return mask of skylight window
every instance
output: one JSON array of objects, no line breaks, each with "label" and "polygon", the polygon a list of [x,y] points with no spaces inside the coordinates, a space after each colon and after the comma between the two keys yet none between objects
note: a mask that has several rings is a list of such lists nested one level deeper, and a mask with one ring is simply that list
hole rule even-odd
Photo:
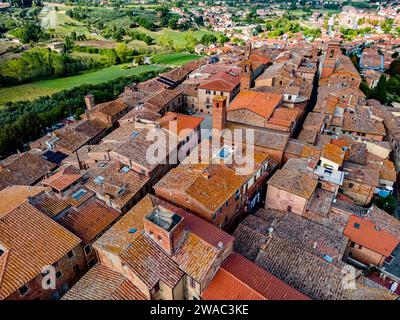
[{"label": "skylight window", "polygon": [[327,262],[332,263],[333,262],[333,258],[331,256],[327,255],[325,255],[324,258]]},{"label": "skylight window", "polygon": [[360,224],[358,223],[354,223],[354,228],[359,229],[360,228]]},{"label": "skylight window", "polygon": [[130,170],[131,169],[127,166],[125,166],[121,168],[121,171],[125,173],[128,173]]},{"label": "skylight window", "polygon": [[97,176],[94,180],[94,183],[98,185],[104,184],[103,183],[105,180],[105,178],[101,176]]},{"label": "skylight window", "polygon": [[72,198],[76,200],[80,200],[87,192],[87,191],[83,189],[79,189],[79,190],[72,194]]},{"label": "skylight window", "polygon": [[219,152],[218,154],[220,158],[225,159],[229,157],[232,152],[232,151],[225,147],[223,147]]},{"label": "skylight window", "polygon": [[131,138],[134,138],[139,135],[139,132],[137,131],[133,131],[131,134]]}]

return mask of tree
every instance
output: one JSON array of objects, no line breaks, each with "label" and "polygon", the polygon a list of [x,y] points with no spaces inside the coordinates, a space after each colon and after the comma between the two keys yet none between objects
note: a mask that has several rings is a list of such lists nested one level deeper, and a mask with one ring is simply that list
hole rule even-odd
[{"label": "tree", "polygon": [[204,34],[201,39],[200,42],[201,44],[205,45],[209,45],[217,42],[218,41],[217,37],[213,34]]},{"label": "tree", "polygon": [[163,34],[159,39],[158,44],[165,50],[173,50],[174,48],[174,42],[172,38],[169,34]]},{"label": "tree", "polygon": [[360,85],[359,89],[367,96],[369,96],[370,92],[370,88],[368,86],[366,82],[362,81],[360,84]]},{"label": "tree", "polygon": [[45,37],[45,35],[42,29],[39,25],[31,23],[27,23],[22,27],[17,29],[13,32],[14,36],[15,36],[23,42],[23,43],[36,42]]},{"label": "tree", "polygon": [[197,39],[192,31],[191,31],[187,33],[186,33],[184,38],[185,40],[185,49],[189,51],[193,51],[195,46],[197,45]]},{"label": "tree", "polygon": [[71,38],[69,38],[71,37],[67,35],[64,40],[64,50],[67,51],[71,50],[73,46],[73,42]]},{"label": "tree", "polygon": [[392,76],[397,75],[395,74],[400,74],[400,59],[396,59],[398,60],[394,60],[390,65],[387,71],[388,74]]},{"label": "tree", "polygon": [[144,56],[142,55],[139,55],[135,56],[133,61],[134,61],[135,64],[139,65],[143,65],[144,63]]},{"label": "tree", "polygon": [[229,41],[229,39],[225,34],[221,34],[219,37],[218,42],[222,44],[223,44]]},{"label": "tree", "polygon": [[127,59],[128,52],[128,48],[126,44],[124,43],[118,43],[115,49],[118,57],[121,62],[125,62]]},{"label": "tree", "polygon": [[386,79],[387,78],[383,75],[382,75],[379,80],[377,85],[373,90],[372,88],[371,93],[369,97],[371,99],[375,99],[379,101],[383,104],[386,103],[387,99]]}]

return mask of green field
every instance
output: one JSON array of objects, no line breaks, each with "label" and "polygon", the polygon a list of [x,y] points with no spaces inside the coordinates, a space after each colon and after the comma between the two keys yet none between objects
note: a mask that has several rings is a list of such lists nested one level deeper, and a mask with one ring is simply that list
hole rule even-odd
[{"label": "green field", "polygon": [[152,57],[152,62],[156,64],[163,64],[173,66],[179,66],[196,59],[199,59],[201,56],[193,54],[181,53],[172,53],[168,54],[162,54],[156,55]]},{"label": "green field", "polygon": [[[167,28],[162,29],[157,31],[150,31],[140,27],[136,28],[133,28],[140,32],[144,33],[150,36],[155,39],[156,42],[158,43],[159,38],[164,35],[168,35],[172,38],[174,42],[174,46],[178,46],[183,47],[185,44],[185,36],[189,31],[182,31],[174,30]],[[199,41],[203,35],[206,34],[216,34],[215,32],[206,30],[195,30],[197,31],[192,31],[195,36]]]},{"label": "green field", "polygon": [[117,66],[113,66],[97,71],[74,76],[56,79],[39,81],[33,83],[4,88],[0,88],[0,105],[9,102],[28,100],[33,100],[39,97],[53,94],[57,92],[85,84],[96,84],[115,79],[119,77],[136,75],[155,70],[160,71],[164,69],[158,66],[148,65],[139,66],[134,68],[124,69],[122,64]]}]

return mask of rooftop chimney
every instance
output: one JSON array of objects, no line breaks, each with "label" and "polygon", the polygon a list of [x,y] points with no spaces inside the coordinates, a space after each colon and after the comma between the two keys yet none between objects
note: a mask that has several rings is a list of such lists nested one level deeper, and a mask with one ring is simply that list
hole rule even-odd
[{"label": "rooftop chimney", "polygon": [[94,103],[94,96],[90,94],[89,94],[84,97],[86,106],[86,110],[89,111],[93,108],[95,104]]}]

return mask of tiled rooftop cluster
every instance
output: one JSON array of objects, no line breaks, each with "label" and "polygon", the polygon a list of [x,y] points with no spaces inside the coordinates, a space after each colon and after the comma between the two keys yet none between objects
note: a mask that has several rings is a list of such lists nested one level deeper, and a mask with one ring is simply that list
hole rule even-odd
[{"label": "tiled rooftop cluster", "polygon": [[[358,89],[361,78],[349,59],[341,53],[339,44],[332,42],[318,55],[319,45],[278,49],[270,47],[253,49],[250,43],[209,58],[203,57],[144,82],[130,84],[116,100],[95,105],[93,95],[85,96],[86,110],[80,121],[66,121],[67,125],[30,144],[32,150],[14,155],[0,162],[0,299],[131,300],[221,300],[394,299],[396,295],[374,281],[372,276],[362,275],[362,269],[373,266],[393,281],[399,280],[400,272],[389,261],[399,258],[400,221],[371,203],[373,196],[388,196],[396,179],[396,165],[390,156],[392,149],[397,155],[398,120],[391,111],[376,101],[365,101],[365,95]],[[148,134],[164,134],[167,144],[158,150],[162,157],[152,162],[146,155],[153,143]],[[47,272],[45,266],[54,268],[56,277],[55,289],[42,288],[41,283]],[[357,289],[343,288],[343,272],[354,272],[357,276]],[[201,127],[209,127],[221,130],[224,135],[197,136]],[[228,133],[237,129],[243,143],[237,144]],[[177,163],[170,163],[176,150],[185,156]],[[253,148],[254,163],[248,163],[247,152]],[[249,128],[254,130],[254,146],[246,132]],[[220,143],[215,148],[207,142]]]}]

